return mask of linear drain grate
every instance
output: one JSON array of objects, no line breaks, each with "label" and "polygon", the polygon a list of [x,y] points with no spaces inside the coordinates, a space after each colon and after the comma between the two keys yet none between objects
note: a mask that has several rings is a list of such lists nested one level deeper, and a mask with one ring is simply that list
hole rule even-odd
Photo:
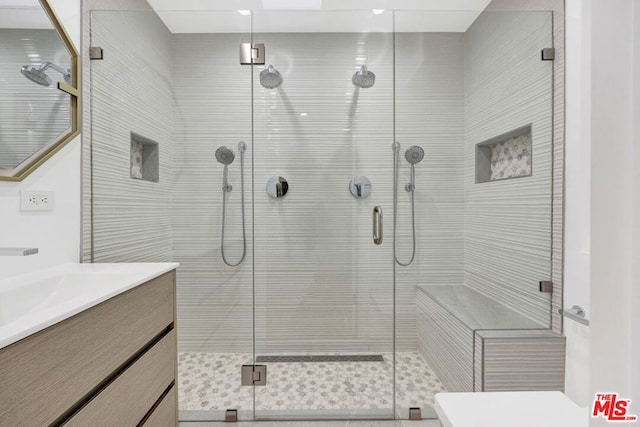
[{"label": "linear drain grate", "polygon": [[289,362],[384,362],[382,355],[277,355],[275,356],[256,356],[256,363],[266,363]]}]

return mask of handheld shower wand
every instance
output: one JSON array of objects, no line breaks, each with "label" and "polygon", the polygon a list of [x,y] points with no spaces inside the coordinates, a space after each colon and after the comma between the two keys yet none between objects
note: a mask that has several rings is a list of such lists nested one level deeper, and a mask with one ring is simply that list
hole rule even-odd
[{"label": "handheld shower wand", "polygon": [[246,150],[246,143],[242,141],[238,143],[238,150],[240,154],[241,180],[241,195],[242,217],[243,251],[241,259],[236,263],[231,263],[226,259],[224,247],[225,226],[226,208],[226,193],[231,192],[233,187],[228,181],[228,166],[235,160],[235,155],[230,147],[219,147],[216,151],[215,155],[217,160],[224,165],[223,174],[223,182],[222,186],[223,196],[222,222],[221,241],[221,253],[223,261],[227,266],[235,267],[241,264],[245,258],[246,254],[246,235],[245,218],[244,185],[244,154]]},{"label": "handheld shower wand", "polygon": [[233,188],[231,184],[229,184],[228,179],[228,165],[224,164],[223,175],[223,179],[222,190],[225,192],[230,192]]},{"label": "handheld shower wand", "polygon": [[411,164],[410,171],[410,179],[409,183],[405,185],[405,190],[408,192],[413,192],[415,189],[415,165],[423,160],[424,156],[424,150],[420,147],[415,145],[408,148],[405,153],[405,157],[407,161]]},{"label": "handheld shower wand", "polygon": [[398,196],[397,191],[399,167],[399,160],[400,144],[397,142],[393,142],[392,147],[394,154],[393,167],[394,193],[393,191],[394,213],[393,242],[394,246],[394,256],[395,262],[402,266],[407,266],[411,265],[415,257],[416,249],[415,205],[414,197],[415,189],[415,165],[424,159],[424,150],[420,147],[415,145],[408,148],[405,153],[405,158],[410,164],[410,181],[404,187],[406,191],[410,193],[412,226],[412,254],[410,260],[406,263],[401,262],[398,258],[395,251],[397,223],[397,214]]}]

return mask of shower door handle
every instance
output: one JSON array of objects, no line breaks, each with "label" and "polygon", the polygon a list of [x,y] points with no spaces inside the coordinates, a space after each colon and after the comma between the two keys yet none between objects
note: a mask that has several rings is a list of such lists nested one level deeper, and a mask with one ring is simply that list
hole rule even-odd
[{"label": "shower door handle", "polygon": [[383,212],[381,206],[376,206],[373,210],[373,229],[372,231],[374,244],[378,245],[382,244],[383,240]]}]

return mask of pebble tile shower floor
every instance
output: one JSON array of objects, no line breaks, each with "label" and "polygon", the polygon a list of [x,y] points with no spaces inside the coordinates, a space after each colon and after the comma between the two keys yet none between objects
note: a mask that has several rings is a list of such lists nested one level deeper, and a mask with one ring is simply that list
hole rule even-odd
[{"label": "pebble tile shower floor", "polygon": [[[345,411],[386,409],[392,407],[392,354],[382,354],[384,362],[285,362],[267,363],[267,386],[256,387],[256,410],[275,411]],[[216,411],[231,408],[240,410],[253,410],[253,388],[240,385],[240,365],[251,363],[252,354],[232,353],[179,353],[178,376],[179,406],[181,411]],[[418,352],[399,352],[397,356],[397,408],[433,406],[435,394],[444,390],[443,386]]]}]

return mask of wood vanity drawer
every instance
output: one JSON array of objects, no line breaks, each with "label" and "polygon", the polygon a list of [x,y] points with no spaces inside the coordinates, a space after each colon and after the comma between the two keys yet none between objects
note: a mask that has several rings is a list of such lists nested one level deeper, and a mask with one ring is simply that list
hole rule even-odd
[{"label": "wood vanity drawer", "polygon": [[[146,352],[127,369],[118,376],[103,390],[84,406],[63,425],[67,427],[86,427],[117,426],[122,427],[138,425],[153,406],[174,381],[176,365],[175,353],[176,343],[176,333],[174,329]],[[173,423],[168,425],[175,425],[175,419]]]},{"label": "wood vanity drawer", "polygon": [[175,384],[142,425],[148,427],[175,427],[177,423],[176,392],[176,387]]},{"label": "wood vanity drawer", "polygon": [[39,426],[59,424],[97,391],[138,353],[170,326],[174,320],[174,302],[175,270],[167,273],[0,350],[0,426]]}]

